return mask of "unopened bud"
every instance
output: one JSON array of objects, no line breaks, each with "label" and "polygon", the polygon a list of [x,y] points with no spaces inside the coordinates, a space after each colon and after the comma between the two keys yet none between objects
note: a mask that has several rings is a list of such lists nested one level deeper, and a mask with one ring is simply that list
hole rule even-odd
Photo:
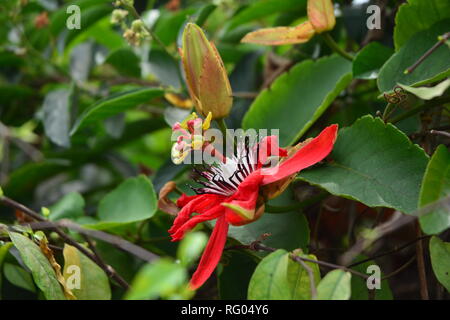
[{"label": "unopened bud", "polygon": [[210,111],[213,119],[223,118],[229,114],[232,104],[232,92],[228,77],[222,60],[218,52],[213,43],[208,40],[200,27],[192,23],[188,23],[184,29],[181,53],[188,89],[197,112],[206,117]]},{"label": "unopened bud", "polygon": [[317,33],[321,33],[325,31],[328,31],[334,28],[335,24],[335,20],[334,9],[332,0],[308,0],[307,4],[307,8],[308,18],[313,27]]}]

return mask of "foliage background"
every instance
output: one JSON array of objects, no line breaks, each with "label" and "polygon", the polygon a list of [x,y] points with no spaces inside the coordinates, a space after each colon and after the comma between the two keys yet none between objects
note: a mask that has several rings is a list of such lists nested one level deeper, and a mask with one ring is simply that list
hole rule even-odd
[{"label": "foliage background", "polygon": [[[130,46],[122,36],[123,29],[110,23],[113,6],[108,0],[13,0],[0,3],[0,183],[5,196],[26,205],[56,224],[71,221],[97,233],[91,234],[62,225],[70,236],[83,246],[89,244],[103,260],[95,264],[52,230],[37,226],[31,231],[27,211],[2,198],[0,209],[0,291],[2,299],[63,299],[68,297],[57,276],[69,277],[68,264],[79,265],[85,277],[80,289],[72,292],[78,299],[219,299],[311,299],[309,281],[304,268],[290,258],[287,252],[300,248],[311,259],[350,266],[352,273],[311,263],[320,299],[448,299],[450,286],[449,201],[450,192],[449,113],[449,45],[445,41],[410,74],[403,73],[438,41],[438,36],[450,31],[450,2],[442,0],[380,1],[336,1],[337,25],[330,33],[340,47],[355,56],[350,62],[332,51],[320,35],[303,44],[271,47],[239,43],[245,34],[261,27],[294,26],[306,19],[306,0],[135,1],[135,8],[160,41],[145,40],[139,47]],[[228,127],[280,129],[281,145],[286,146],[316,135],[324,126],[337,122],[342,129],[329,160],[301,173],[288,190],[270,203],[273,211],[251,225],[230,229],[229,245],[248,245],[265,233],[272,233],[262,244],[279,250],[270,254],[244,249],[226,250],[216,273],[197,293],[186,290],[186,284],[205,243],[211,226],[200,227],[179,244],[170,242],[167,231],[173,218],[157,209],[157,194],[166,181],[175,180],[184,191],[191,175],[187,167],[172,165],[170,158],[171,125],[187,116],[190,111],[170,104],[163,96],[167,91],[188,98],[176,52],[184,24],[190,20],[200,24],[219,49],[229,75],[235,97],[231,116],[226,120]],[[358,271],[365,274],[368,264],[379,264],[385,277],[380,290],[368,291]],[[372,3],[381,7],[381,30],[367,30],[367,8]],[[81,29],[68,30],[66,8],[73,3],[81,7]],[[131,288],[126,290],[104,265],[110,265]],[[136,247],[119,249],[123,239],[146,250],[142,257]],[[98,231],[117,236],[112,240]],[[400,83],[404,89],[393,89]]]}]

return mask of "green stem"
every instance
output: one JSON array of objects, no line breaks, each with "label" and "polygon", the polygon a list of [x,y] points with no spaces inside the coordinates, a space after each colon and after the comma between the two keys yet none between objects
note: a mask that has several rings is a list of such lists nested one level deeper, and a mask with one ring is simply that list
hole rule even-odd
[{"label": "green stem", "polygon": [[354,57],[338,46],[338,45],[335,41],[330,35],[329,33],[324,33],[320,35],[322,36],[322,38],[325,42],[332,50],[340,55],[346,59],[350,61],[353,61]]},{"label": "green stem", "polygon": [[393,123],[393,124],[405,119],[422,111],[428,109],[450,102],[450,96],[446,96],[448,97],[442,97],[434,100],[427,103],[422,104],[413,108],[408,111],[401,114],[393,118],[390,122]]},{"label": "green stem", "polygon": [[319,202],[328,196],[328,193],[324,192],[323,192],[304,201],[290,205],[284,206],[276,206],[268,205],[266,202],[265,208],[265,212],[270,213],[285,213],[293,211],[301,210],[310,206],[318,202]]}]

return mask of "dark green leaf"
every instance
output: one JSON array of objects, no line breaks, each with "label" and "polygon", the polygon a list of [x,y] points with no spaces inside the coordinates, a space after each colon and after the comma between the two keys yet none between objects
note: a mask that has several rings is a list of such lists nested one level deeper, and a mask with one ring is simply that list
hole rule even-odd
[{"label": "dark green leaf", "polygon": [[444,78],[450,74],[450,59],[447,58],[450,54],[450,48],[446,46],[441,46],[437,49],[428,57],[412,72],[405,74],[405,70],[410,67],[428,50],[438,41],[437,37],[450,30],[450,18],[438,23],[429,29],[420,32],[412,36],[401,49],[394,54],[383,66],[380,71],[378,79],[378,86],[381,92],[391,91],[397,83],[408,85],[417,86],[437,81]]},{"label": "dark green leaf", "polygon": [[381,44],[377,42],[372,42],[364,47],[356,56],[353,62],[353,77],[359,79],[377,79],[379,70],[394,52],[394,50]]},{"label": "dark green leaf", "polygon": [[246,8],[238,12],[232,19],[229,24],[230,29],[247,22],[265,17],[276,13],[283,12],[289,12],[287,11],[302,9],[306,7],[306,0],[286,0],[282,1],[274,0],[267,0],[263,1],[258,1],[251,4]]},{"label": "dark green leaf", "polygon": [[16,286],[21,288],[33,292],[37,292],[33,282],[32,276],[26,271],[22,268],[18,266],[9,263],[5,263],[4,268],[4,274],[6,279],[11,283]]},{"label": "dark green leaf", "polygon": [[332,102],[351,80],[351,63],[337,55],[320,59],[315,62],[309,60],[302,62],[295,66],[288,72],[279,77],[272,85],[270,89],[265,90],[256,98],[243,120],[243,129],[279,129],[280,146],[285,146],[293,144],[304,134],[325,111]]},{"label": "dark green leaf", "polygon": [[394,208],[406,213],[411,213],[417,209],[418,199],[421,181],[429,158],[422,149],[416,145],[412,145],[406,135],[390,124],[384,124],[382,120],[369,116],[365,116],[357,121],[350,127],[341,129],[329,160],[325,165],[310,170],[306,170],[300,173],[300,179],[321,187],[333,194],[357,200],[369,206],[374,207],[378,206]]},{"label": "dark green leaf", "polygon": [[18,250],[23,261],[27,267],[31,270],[35,284],[42,290],[47,300],[66,300],[62,287],[58,281],[56,274],[47,258],[45,256],[41,251],[39,247],[28,238],[16,232],[10,232],[9,234],[12,242]]},{"label": "dark green leaf", "polygon": [[414,35],[418,32],[427,29],[437,22],[450,17],[450,2],[439,0],[408,0],[408,3],[405,3],[400,6],[395,18],[396,24],[394,30],[394,42],[396,50],[398,50]]},{"label": "dark green leaf", "polygon": [[139,78],[141,75],[140,64],[139,66],[140,60],[133,51],[127,48],[120,48],[110,53],[104,62],[111,65],[120,73],[124,75]]},{"label": "dark green leaf", "polygon": [[97,121],[102,120],[136,106],[150,101],[155,98],[163,95],[164,91],[160,89],[150,88],[145,89],[138,89],[117,94],[101,100],[86,109],[78,118],[71,131],[72,136],[80,127]]}]

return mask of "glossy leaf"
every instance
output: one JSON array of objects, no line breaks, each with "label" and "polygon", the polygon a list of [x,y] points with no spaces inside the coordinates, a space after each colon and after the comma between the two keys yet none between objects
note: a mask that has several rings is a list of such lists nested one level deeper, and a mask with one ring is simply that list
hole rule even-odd
[{"label": "glossy leaf", "polygon": [[132,50],[123,48],[120,48],[110,53],[106,58],[105,63],[107,63],[114,67],[118,72],[124,75],[139,78],[141,75],[140,65],[140,60]]},{"label": "glossy leaf", "polygon": [[156,195],[151,182],[143,175],[133,178],[129,178],[122,183],[115,189],[109,193],[100,201],[98,211],[98,216],[102,222],[114,222],[123,223],[139,221],[152,217],[156,211],[157,207],[156,202]]},{"label": "glossy leaf", "polygon": [[[450,196],[450,153],[444,145],[440,145],[431,158],[426,169],[420,192],[419,203],[419,207],[423,207],[445,197]],[[450,213],[447,207],[437,207],[430,212],[420,217],[419,220],[423,231],[428,234],[436,234],[441,232],[450,227]]]},{"label": "glossy leaf", "polygon": [[414,35],[418,32],[427,29],[437,22],[450,17],[450,2],[439,0],[408,0],[407,3],[402,4],[399,8],[395,18],[394,39],[395,48],[398,50]]},{"label": "glossy leaf", "polygon": [[287,271],[289,255],[286,251],[280,249],[270,254],[261,261],[256,268],[252,276],[248,289],[248,300],[290,300],[290,291],[289,284],[287,280]]},{"label": "glossy leaf", "polygon": [[273,129],[279,129],[280,146],[285,146],[293,144],[304,134],[325,111],[342,90],[351,82],[351,63],[339,56],[323,57],[315,62],[307,60],[298,64],[286,73],[277,78],[270,88],[261,92],[253,103],[243,119],[243,126],[245,130],[251,128],[258,129]]},{"label": "glossy leaf", "polygon": [[437,237],[435,236],[430,239],[430,252],[432,267],[435,275],[439,282],[450,292],[450,243],[442,241]]},{"label": "glossy leaf", "polygon": [[396,209],[406,213],[411,213],[416,210],[421,182],[428,160],[427,156],[421,148],[412,144],[404,134],[391,124],[384,124],[382,120],[368,116],[363,116],[351,126],[340,130],[333,150],[327,163],[314,169],[302,171],[299,175],[300,179],[321,187],[333,194],[356,200],[372,207],[382,206]]},{"label": "glossy leaf", "polygon": [[87,108],[78,118],[71,130],[71,136],[81,127],[94,122],[105,119],[109,117],[144,103],[149,103],[152,99],[163,96],[164,92],[163,90],[154,88],[147,88],[143,89],[138,89],[117,94],[101,100]]},{"label": "glossy leaf", "polygon": [[359,79],[376,79],[378,76],[379,70],[394,52],[391,48],[385,46],[377,42],[371,42],[360,51],[355,57],[353,64],[353,77]]},{"label": "glossy leaf", "polygon": [[83,198],[78,192],[72,192],[67,194],[63,197],[56,203],[49,207],[50,211],[49,219],[53,220],[57,220],[65,218],[75,219],[84,215],[83,208],[84,210],[85,202]]},{"label": "glossy leaf", "polygon": [[337,269],[326,274],[317,287],[317,296],[318,300],[349,300],[351,293],[351,274],[352,273]]},{"label": "glossy leaf", "polygon": [[47,300],[64,300],[66,299],[62,288],[57,279],[57,276],[50,263],[37,245],[32,241],[26,237],[16,232],[10,232],[9,235],[14,245],[18,250],[22,259],[25,264],[31,271],[34,281],[39,288],[43,293]]},{"label": "glossy leaf", "polygon": [[429,29],[424,30],[412,36],[383,66],[380,71],[378,79],[378,89],[383,92],[391,91],[396,84],[400,83],[405,85],[418,86],[434,82],[444,78],[450,74],[450,59],[448,59],[450,52],[450,48],[446,46],[441,46],[437,49],[428,57],[412,72],[405,74],[405,70],[410,67],[438,41],[439,36],[450,30],[450,18],[436,24]]},{"label": "glossy leaf", "polygon": [[[104,271],[95,263],[74,247],[66,244],[63,251],[64,259],[64,266],[63,275],[67,285],[73,285],[70,288],[73,294],[80,300],[107,300],[111,299],[111,290],[108,277]],[[78,275],[80,279],[75,279]]]}]

